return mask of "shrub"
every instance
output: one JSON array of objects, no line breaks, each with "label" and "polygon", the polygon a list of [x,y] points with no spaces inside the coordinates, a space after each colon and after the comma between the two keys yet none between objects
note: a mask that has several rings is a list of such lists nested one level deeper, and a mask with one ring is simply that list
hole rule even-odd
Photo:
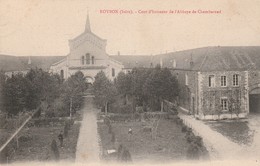
[{"label": "shrub", "polygon": [[195,138],[195,134],[194,136],[193,132],[187,132],[185,136],[186,139],[188,143],[190,143],[194,142]]},{"label": "shrub", "polygon": [[64,137],[67,137],[68,136],[69,124],[67,123],[65,123],[64,130]]},{"label": "shrub", "polygon": [[182,127],[182,132],[186,132],[188,128],[184,125]]},{"label": "shrub", "polygon": [[179,119],[176,120],[176,123],[180,125],[184,124],[183,123],[183,120],[179,118]]},{"label": "shrub", "polygon": [[197,146],[198,144],[198,147],[202,147],[203,143],[202,141],[202,137],[198,136],[196,136],[194,140],[194,142]]},{"label": "shrub", "polygon": [[200,150],[198,146],[199,145],[194,144],[196,143],[191,143],[188,148],[187,151],[187,159],[189,159],[194,160],[199,159],[200,155]]},{"label": "shrub", "polygon": [[57,141],[53,139],[51,145],[51,149],[54,155],[55,156],[53,156],[55,160],[59,160],[59,156],[60,158],[59,153],[58,147],[56,142]]},{"label": "shrub", "polygon": [[108,126],[109,126],[111,122],[110,121],[109,117],[106,116],[104,119],[104,123]]},{"label": "shrub", "polygon": [[115,133],[113,132],[111,132],[111,142],[114,143],[115,143]]},{"label": "shrub", "polygon": [[108,127],[108,133],[111,134],[112,132],[112,126],[110,124]]},{"label": "shrub", "polygon": [[7,158],[9,158],[11,147],[10,149],[10,145],[7,145],[0,153],[0,163],[7,163]]},{"label": "shrub", "polygon": [[122,154],[121,161],[126,162],[131,162],[132,160],[131,155],[128,149],[124,148],[124,150]]},{"label": "shrub", "polygon": [[120,161],[121,159],[122,154],[123,150],[123,147],[121,143],[118,148],[117,155],[117,160]]}]

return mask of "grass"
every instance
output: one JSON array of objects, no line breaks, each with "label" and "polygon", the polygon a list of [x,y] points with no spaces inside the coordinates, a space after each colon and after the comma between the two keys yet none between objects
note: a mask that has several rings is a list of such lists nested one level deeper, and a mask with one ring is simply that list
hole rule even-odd
[{"label": "grass", "polygon": [[230,120],[232,121],[225,121],[217,122],[219,121],[209,122],[204,122],[208,125],[214,130],[220,133],[225,136],[232,141],[241,144],[249,145],[252,143],[253,139],[253,132],[248,126],[248,122],[246,121],[234,120]]},{"label": "grass", "polygon": [[73,161],[75,160],[75,157],[77,142],[79,131],[80,124],[74,124],[69,131],[68,137],[64,139],[64,146],[62,149],[59,145],[59,142],[57,137],[59,133],[64,130],[63,129],[64,125],[51,127],[33,127],[25,129],[24,130],[22,134],[23,138],[22,141],[19,141],[19,147],[15,153],[11,160],[11,162],[32,161],[49,161],[53,159],[51,150],[51,146],[50,146],[53,139],[55,139],[58,145],[60,154],[60,160]]},{"label": "grass", "polygon": [[[161,119],[158,126],[156,139],[153,139],[150,132],[144,132],[143,128],[144,128],[148,125],[147,122],[119,122],[111,123],[112,127],[112,131],[115,133],[116,140],[115,144],[111,142],[111,134],[108,133],[108,127],[103,123],[98,123],[98,126],[101,139],[102,148],[104,152],[110,149],[116,149],[121,144],[129,149],[132,157],[133,161],[146,161],[161,162],[159,163],[166,162],[175,161],[186,160],[186,153],[189,145],[186,141],[185,137],[185,133],[181,132],[181,127],[179,126],[171,120]],[[133,131],[133,137],[128,141],[128,130],[130,126]],[[111,158],[104,157],[105,160],[110,160]]]}]

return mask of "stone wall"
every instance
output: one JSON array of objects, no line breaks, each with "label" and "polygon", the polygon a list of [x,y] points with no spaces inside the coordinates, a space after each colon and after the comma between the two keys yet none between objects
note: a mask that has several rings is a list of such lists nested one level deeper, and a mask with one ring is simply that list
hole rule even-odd
[{"label": "stone wall", "polygon": [[[199,103],[200,107],[198,115],[199,119],[220,119],[231,118],[244,117],[249,113],[248,104],[248,93],[247,89],[248,85],[248,73],[245,71],[215,71],[213,72],[200,72],[199,91]],[[215,86],[209,88],[209,76],[214,76],[215,80]],[[221,105],[221,99],[227,99],[227,110],[222,110]],[[238,73],[238,86],[233,85],[233,75]],[[226,86],[221,86],[221,76],[226,76],[226,80],[227,84]]]},{"label": "stone wall", "polygon": [[184,70],[172,69],[171,72],[178,80],[180,87],[179,102],[178,104],[182,107],[190,111],[191,114],[196,114],[194,113],[198,112],[198,98],[197,91],[198,83],[198,73],[195,71],[188,70]]}]

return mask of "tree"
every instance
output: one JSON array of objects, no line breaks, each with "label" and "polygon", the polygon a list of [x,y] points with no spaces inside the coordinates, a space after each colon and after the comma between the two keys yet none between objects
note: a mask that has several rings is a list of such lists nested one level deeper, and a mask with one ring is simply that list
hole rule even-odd
[{"label": "tree", "polygon": [[3,90],[6,80],[7,77],[6,76],[4,72],[4,71],[1,70],[0,73],[0,111],[4,109],[3,104]]},{"label": "tree", "polygon": [[122,94],[125,98],[126,104],[128,101],[128,95],[132,94],[131,93],[131,91],[132,79],[131,74],[125,74],[125,73],[121,71],[122,72],[118,73],[118,75],[116,79],[116,84],[117,92],[118,90],[119,94]]},{"label": "tree", "polygon": [[97,105],[101,107],[105,107],[105,111],[107,114],[107,111],[108,103],[113,101],[116,94],[116,89],[115,87],[109,79],[108,79],[103,71],[100,72],[96,74],[98,75],[95,76],[95,80],[93,84],[93,89],[95,97],[94,100]]},{"label": "tree", "polygon": [[22,111],[26,108],[26,98],[29,94],[30,93],[27,89],[29,88],[30,84],[30,82],[24,78],[22,74],[15,74],[17,75],[13,75],[11,78],[7,78],[7,79],[3,87],[3,103],[4,109],[10,117],[10,115],[15,115]]},{"label": "tree", "polygon": [[178,96],[179,90],[178,82],[176,78],[171,74],[170,70],[166,68],[162,69],[161,70],[160,66],[157,66],[151,73],[147,79],[146,80],[144,86],[144,93],[146,94],[150,101],[152,101],[150,104],[155,110],[159,108],[162,110],[162,105],[158,104],[163,102],[163,100],[167,100],[171,101],[175,99]]},{"label": "tree", "polygon": [[45,101],[50,105],[52,104],[54,100],[60,96],[61,90],[60,92],[61,88],[62,80],[59,75],[50,75],[49,73],[37,68],[36,69],[32,69],[26,74],[25,78],[29,80],[31,84],[31,85],[28,90],[29,91],[31,92],[27,98],[28,101],[34,101],[32,104],[32,102],[28,105],[27,106],[28,109],[35,109],[40,104],[41,100]]},{"label": "tree", "polygon": [[83,93],[87,88],[86,83],[86,79],[81,71],[79,71],[72,75],[64,82],[62,89],[63,93],[63,95],[62,97],[65,104],[65,110],[68,112],[70,112],[70,116],[72,116],[72,113],[76,112],[82,106],[83,100]]}]

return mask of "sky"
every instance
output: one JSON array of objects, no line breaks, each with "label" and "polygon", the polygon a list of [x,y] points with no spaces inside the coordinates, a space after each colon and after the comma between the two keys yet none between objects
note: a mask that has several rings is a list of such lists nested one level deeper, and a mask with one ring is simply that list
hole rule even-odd
[{"label": "sky", "polygon": [[[92,32],[102,38],[107,40],[107,53],[111,55],[117,54],[119,50],[121,55],[147,55],[163,53],[208,46],[260,46],[260,0],[159,0],[161,1],[150,0],[70,0],[0,0],[0,54],[14,55],[19,56],[40,56],[67,55],[69,52],[68,40],[73,39],[84,31],[87,14],[89,14]],[[220,11],[220,13],[211,14],[199,13],[199,11],[209,11]],[[167,13],[149,13],[150,10],[157,11],[167,11]],[[175,11],[180,9],[181,13],[169,13],[170,10]],[[120,14],[120,11],[132,11],[132,14],[126,13]],[[107,10],[117,11],[118,13],[103,12]]]}]

